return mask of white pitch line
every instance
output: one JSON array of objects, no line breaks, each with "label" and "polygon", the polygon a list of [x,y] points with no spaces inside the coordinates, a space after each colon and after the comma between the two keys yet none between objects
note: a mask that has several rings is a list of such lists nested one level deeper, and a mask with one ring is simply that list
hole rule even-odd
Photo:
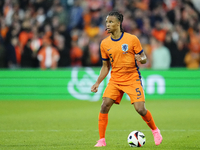
[{"label": "white pitch line", "polygon": [[[162,129],[164,130],[160,129],[160,131],[169,132],[191,132],[189,131],[193,132],[191,131],[196,132],[200,132],[200,128],[199,130],[187,130],[181,129],[183,130],[177,129],[170,129],[172,130],[166,129]],[[114,131],[112,132],[121,131],[131,131],[129,130],[106,130],[109,131]],[[152,130],[142,129],[140,130],[137,131],[150,131]],[[97,129],[97,131],[98,131],[98,130]]]},{"label": "white pitch line", "polygon": [[[0,130],[0,132],[76,132],[91,131],[89,130],[77,130],[71,129],[73,130],[68,129],[70,130]],[[159,131],[166,132],[200,132],[200,130],[187,130],[181,129],[183,130],[177,129],[170,129],[172,130],[167,129],[163,129],[162,131],[162,129]],[[109,129],[106,131],[111,132],[123,132],[132,131],[130,130],[109,130]],[[149,132],[152,130],[142,129],[138,131],[149,131]],[[96,132],[97,131],[99,130],[92,130]]]},{"label": "white pitch line", "polygon": [[72,131],[77,132],[81,132],[85,130],[0,130],[0,132],[45,132],[43,131],[48,132],[66,132],[64,131],[68,132],[70,131],[74,132]]}]

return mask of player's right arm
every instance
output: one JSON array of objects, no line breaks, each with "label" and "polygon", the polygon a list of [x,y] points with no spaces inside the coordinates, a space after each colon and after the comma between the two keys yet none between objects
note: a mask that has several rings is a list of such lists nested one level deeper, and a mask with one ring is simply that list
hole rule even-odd
[{"label": "player's right arm", "polygon": [[95,92],[95,94],[98,90],[98,88],[100,84],[108,74],[110,69],[110,64],[109,60],[103,60],[103,64],[101,69],[100,74],[96,82],[91,88],[91,92]]}]

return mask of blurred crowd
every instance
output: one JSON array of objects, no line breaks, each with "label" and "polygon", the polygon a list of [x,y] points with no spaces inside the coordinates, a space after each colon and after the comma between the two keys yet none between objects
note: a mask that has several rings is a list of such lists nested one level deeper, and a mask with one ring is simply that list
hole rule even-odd
[{"label": "blurred crowd", "polygon": [[101,66],[100,44],[101,40],[108,36],[105,30],[105,19],[109,11],[116,10],[124,15],[123,28],[125,31],[135,35],[140,39],[142,46],[148,58],[148,62],[144,65],[139,64],[142,68],[164,69],[175,67],[200,68],[200,62],[200,0],[0,0],[0,68],[43,68],[41,69],[51,68],[81,66]]}]

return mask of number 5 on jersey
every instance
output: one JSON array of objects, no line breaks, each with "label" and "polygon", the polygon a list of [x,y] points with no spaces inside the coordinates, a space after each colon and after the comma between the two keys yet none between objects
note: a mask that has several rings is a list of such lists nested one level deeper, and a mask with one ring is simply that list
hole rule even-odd
[{"label": "number 5 on jersey", "polygon": [[134,89],[136,90],[137,94],[137,96],[141,96],[141,92],[140,92],[139,88]]},{"label": "number 5 on jersey", "polygon": [[114,61],[112,55],[113,54],[109,54],[110,60],[110,62],[113,62]]}]

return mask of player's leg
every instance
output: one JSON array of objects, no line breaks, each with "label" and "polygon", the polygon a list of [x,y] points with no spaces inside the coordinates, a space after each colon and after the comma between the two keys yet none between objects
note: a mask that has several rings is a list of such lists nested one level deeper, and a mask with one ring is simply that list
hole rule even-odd
[{"label": "player's leg", "polygon": [[98,127],[99,125],[99,134],[100,138],[95,147],[99,147],[106,146],[105,137],[106,130],[108,122],[108,114],[110,109],[114,103],[118,103],[119,104],[123,95],[123,92],[118,89],[118,86],[114,85],[109,83],[104,92],[103,96],[103,100],[100,111],[99,116]]},{"label": "player's leg", "polygon": [[114,100],[111,100],[113,99],[107,97],[103,97],[103,100],[100,111],[99,116],[98,124],[99,132],[100,139],[98,140],[96,145],[95,146],[95,147],[99,147],[106,146],[105,137],[106,130],[108,122],[108,113],[110,109],[114,102]]},{"label": "player's leg", "polygon": [[108,122],[108,113],[110,109],[114,102],[114,100],[110,98],[106,97],[103,97],[103,101],[101,107],[101,109],[99,115],[99,119],[98,123],[99,129],[99,133],[100,139],[105,138],[105,134]]},{"label": "player's leg", "polygon": [[140,114],[142,118],[152,130],[155,130],[157,128],[154,121],[152,116],[150,112],[150,111],[145,108],[145,102],[141,101],[142,102],[134,102],[134,106],[136,111]]},{"label": "player's leg", "polygon": [[140,114],[142,118],[151,129],[154,137],[155,144],[157,145],[161,144],[162,140],[162,135],[160,134],[160,130],[156,127],[155,123],[150,111],[145,108],[145,102],[135,102],[134,105],[136,111]]},{"label": "player's leg", "polygon": [[141,84],[136,82],[136,83],[127,87],[123,87],[125,93],[126,92],[129,96],[131,100],[131,104],[133,104],[135,108],[136,111],[140,114],[142,118],[147,124],[151,129],[154,136],[154,140],[156,145],[159,145],[162,141],[162,137],[159,130],[156,126],[153,118],[150,111],[145,108],[145,101],[144,92]]}]

